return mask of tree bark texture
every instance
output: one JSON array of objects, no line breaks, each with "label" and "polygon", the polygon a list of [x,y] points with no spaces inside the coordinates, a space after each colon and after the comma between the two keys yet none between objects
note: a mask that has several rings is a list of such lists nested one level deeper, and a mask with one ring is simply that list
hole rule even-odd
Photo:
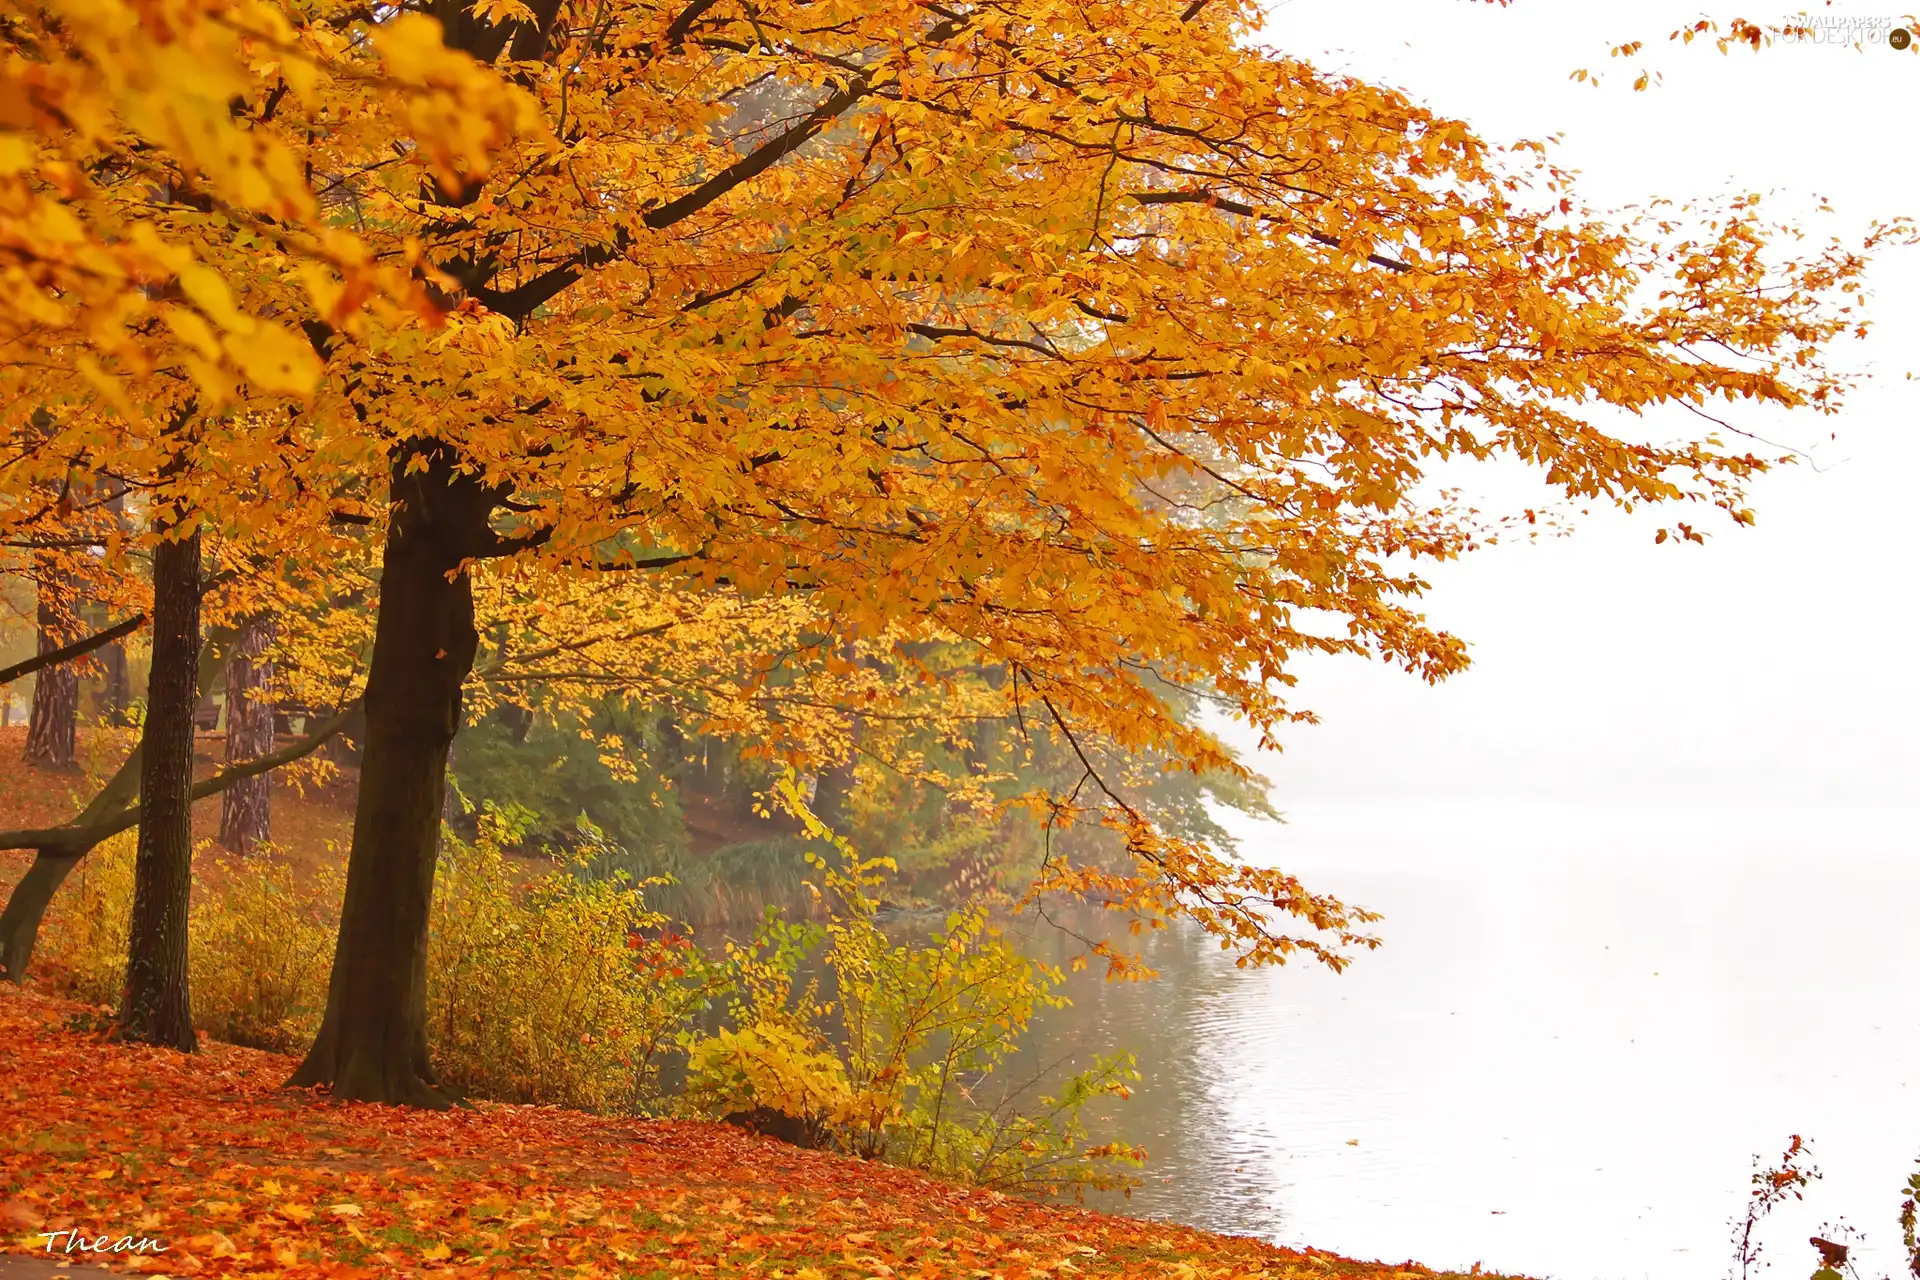
[{"label": "tree bark texture", "polygon": [[[42,669],[36,677],[25,750],[25,761],[39,768],[69,771],[76,769],[76,730],[79,678],[75,664],[64,663]],[[36,574],[38,581],[38,651],[44,654],[70,644],[81,636],[72,606],[73,585],[70,575],[43,559]]]},{"label": "tree bark texture", "polygon": [[154,550],[153,657],[141,751],[141,800],[127,976],[117,1036],[192,1052],[195,1045],[187,976],[187,928],[192,866],[191,816],[194,721],[200,649],[201,553],[198,531],[187,537],[161,541]]},{"label": "tree bark texture", "polygon": [[444,1107],[454,1100],[438,1086],[428,1058],[425,1021],[427,939],[448,756],[461,716],[461,688],[477,653],[471,582],[460,564],[496,548],[488,520],[495,500],[479,482],[456,471],[457,455],[447,446],[429,440],[404,449],[395,459],[392,487],[393,512],[385,549],[375,641],[364,702],[366,722],[354,831],[327,1010],[317,1039],[289,1084],[330,1086],[334,1098]]},{"label": "tree bark texture", "polygon": [[[274,669],[269,655],[277,627],[271,613],[248,619],[226,662],[226,764],[235,765],[263,756],[274,748],[275,710],[271,692]],[[236,783],[223,793],[220,843],[232,852],[252,855],[270,836],[270,774],[263,773]]]}]

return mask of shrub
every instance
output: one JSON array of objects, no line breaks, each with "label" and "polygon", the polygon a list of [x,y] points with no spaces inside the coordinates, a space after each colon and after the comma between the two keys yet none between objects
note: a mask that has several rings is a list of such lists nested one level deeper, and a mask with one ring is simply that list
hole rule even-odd
[{"label": "shrub", "polygon": [[[194,867],[199,884],[189,919],[189,990],[195,1025],[220,1039],[283,1052],[309,1042],[323,1013],[340,888],[338,872],[323,872],[311,886],[296,885],[291,870],[265,859],[218,858],[203,844]],[[50,905],[46,925],[45,967],[52,983],[65,994],[87,1003],[117,1008],[124,991],[137,838],[130,832],[109,839],[84,858]]]},{"label": "shrub", "polygon": [[42,929],[41,963],[51,985],[77,1001],[117,1009],[123,993],[130,929],[136,843],[135,832],[127,831],[102,842],[81,860],[49,905]]},{"label": "shrub", "polygon": [[645,909],[641,886],[619,878],[587,878],[559,869],[520,889],[501,852],[521,839],[520,811],[486,808],[473,844],[449,840],[439,862],[428,964],[428,1016],[439,1071],[454,1089],[503,1100],[557,1104],[603,1111],[641,1111],[657,1100],[659,1069],[675,1045],[675,1034],[707,999],[714,977],[691,943],[667,931],[665,919]]},{"label": "shrub", "polygon": [[846,1124],[855,1103],[842,1061],[806,1033],[778,1023],[757,1023],[739,1030],[725,1030],[697,1042],[690,1055],[686,1099],[694,1107],[722,1117],[768,1115],[789,1120],[803,1145],[822,1146],[831,1134]]},{"label": "shrub", "polygon": [[[890,861],[862,860],[813,820],[790,780],[781,787],[782,798],[809,823],[816,841],[835,855],[814,854],[814,865],[830,907],[824,927],[785,925],[771,915],[751,947],[728,947],[733,1029],[690,1041],[688,1101],[712,1114],[766,1111],[792,1117],[823,1145],[980,1184],[1050,1192],[1130,1184],[1125,1168],[1143,1159],[1134,1147],[1087,1144],[1082,1110],[1099,1096],[1125,1096],[1134,1074],[1130,1057],[1098,1060],[1092,1069],[1070,1077],[1051,1093],[1025,1102],[1034,1081],[1001,1089],[997,1103],[982,1102],[1016,1050],[1037,1008],[1062,1006],[1059,971],[1022,954],[997,935],[981,905],[953,914],[929,944],[894,944],[878,926],[874,890]],[[795,985],[800,960],[819,943],[833,999],[822,999],[818,984]]]},{"label": "shrub", "polygon": [[291,869],[262,857],[238,858],[204,853],[196,872],[206,878],[191,912],[189,949],[190,993],[196,1024],[218,1039],[284,1053],[304,1048],[317,1032],[324,1012],[343,881],[338,869],[324,869],[306,886],[297,885]]},{"label": "shrub", "polygon": [[[449,837],[438,864],[427,972],[428,1014],[438,1069],[449,1086],[476,1096],[617,1112],[652,1110],[665,1101],[664,1068],[686,1053],[685,1107],[707,1115],[754,1114],[784,1122],[801,1140],[981,1184],[1047,1192],[1129,1183],[1125,1170],[1141,1153],[1119,1145],[1088,1145],[1081,1113],[1095,1098],[1126,1095],[1132,1060],[1107,1058],[1042,1095],[1036,1080],[1000,1085],[1035,1010],[1062,1004],[1060,972],[1006,944],[979,906],[954,914],[928,943],[894,943],[878,925],[876,892],[886,860],[856,861],[847,847],[816,828],[811,859],[825,923],[791,922],[771,908],[752,939],[709,957],[646,905],[644,892],[658,883],[556,868],[530,883],[503,852],[523,840],[523,812],[486,806],[472,844]],[[289,869],[263,859],[215,860],[203,852],[190,928],[190,984],[197,1024],[220,1038],[285,1051],[306,1043],[322,1017],[340,890],[338,872],[298,885]],[[124,977],[135,846],[131,833],[102,845],[78,869],[49,911],[48,968],[69,994],[98,1005],[117,1006]],[[598,832],[585,826],[578,844],[583,860],[597,847]]]}]

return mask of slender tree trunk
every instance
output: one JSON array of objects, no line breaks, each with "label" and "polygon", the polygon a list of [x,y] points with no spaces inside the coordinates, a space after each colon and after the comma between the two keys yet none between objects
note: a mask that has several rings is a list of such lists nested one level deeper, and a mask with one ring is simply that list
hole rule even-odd
[{"label": "slender tree trunk", "polygon": [[378,620],[365,700],[366,724],[353,839],[327,1008],[316,1042],[289,1083],[297,1086],[330,1085],[335,1098],[443,1107],[453,1099],[438,1087],[428,1059],[425,1022],[427,939],[448,755],[461,715],[461,687],[478,652],[470,578],[458,570],[463,560],[489,552],[493,542],[487,523],[494,501],[475,479],[456,474],[451,448],[425,441],[396,456],[392,486],[394,509],[385,549]]},{"label": "slender tree trunk", "polygon": [[[76,728],[79,679],[73,662],[43,668],[36,677],[26,742],[25,760],[36,767],[69,771],[76,769]],[[45,654],[79,639],[72,607],[72,576],[43,559],[38,572],[38,652]]]},{"label": "slender tree trunk", "polygon": [[[123,642],[115,641],[102,652],[102,661],[105,671],[105,697],[107,723],[114,727],[125,727],[128,723],[128,710],[131,698],[130,680],[126,650]],[[121,480],[110,478],[111,496],[105,505],[117,527],[124,533],[128,528],[125,506],[126,487]]]},{"label": "slender tree trunk", "polygon": [[855,761],[851,754],[846,759],[835,763],[817,775],[813,801],[811,807],[815,815],[838,836],[848,837],[851,813],[849,804],[855,783]]},{"label": "slender tree trunk", "polygon": [[[850,721],[848,752],[845,758],[837,761],[817,775],[811,807],[815,815],[838,836],[845,838],[851,835],[851,800],[857,779],[856,766],[858,747],[865,730],[864,718],[856,714]],[[840,646],[839,655],[848,662],[860,663],[851,643]]]},{"label": "slender tree trunk", "polygon": [[[454,786],[449,785],[443,787],[440,818],[444,827],[453,823],[459,816]],[[449,774],[453,772],[456,762],[457,747],[455,743],[450,743],[447,750],[446,769]]]},{"label": "slender tree trunk", "polygon": [[128,664],[123,641],[115,641],[104,649],[102,660],[105,670],[105,698],[108,723],[115,727],[125,727],[129,721],[127,713],[131,696]]},{"label": "slender tree trunk", "polygon": [[194,724],[200,645],[201,553],[198,531],[188,537],[159,542],[154,551],[153,659],[142,745],[141,802],[126,986],[117,1031],[119,1037],[190,1051],[195,1047],[187,975],[187,934],[192,852],[191,805]]},{"label": "slender tree trunk", "polygon": [[[226,762],[231,765],[258,758],[274,749],[275,707],[270,693],[274,667],[268,655],[277,628],[272,614],[260,614],[247,622],[226,663]],[[251,854],[270,837],[270,774],[261,774],[237,783],[223,793],[220,843],[235,853]]]}]

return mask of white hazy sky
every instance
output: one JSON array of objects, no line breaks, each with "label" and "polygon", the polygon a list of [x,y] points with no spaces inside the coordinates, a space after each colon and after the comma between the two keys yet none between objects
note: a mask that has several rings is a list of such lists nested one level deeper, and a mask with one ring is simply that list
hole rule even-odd
[{"label": "white hazy sky", "polygon": [[[1914,369],[1920,367],[1920,248],[1890,251],[1871,273],[1873,336],[1840,346],[1840,361],[1875,374],[1838,417],[1802,415],[1733,421],[1811,451],[1816,461],[1768,477],[1756,486],[1757,529],[1716,525],[1706,547],[1653,544],[1658,515],[1597,514],[1568,539],[1499,547],[1433,573],[1428,617],[1472,643],[1475,669],[1436,689],[1391,669],[1351,660],[1304,665],[1296,702],[1323,714],[1323,725],[1293,731],[1283,758],[1263,758],[1281,805],[1340,797],[1531,795],[1585,801],[1920,802],[1920,676],[1915,669],[1916,485],[1920,483]],[[1518,0],[1508,9],[1460,0],[1291,0],[1271,8],[1267,39],[1316,63],[1397,87],[1495,141],[1562,135],[1556,159],[1581,173],[1584,197],[1596,207],[1742,191],[1774,192],[1783,215],[1825,195],[1838,212],[1808,223],[1815,230],[1854,234],[1874,218],[1920,214],[1920,167],[1911,130],[1920,113],[1920,57],[1884,48],[1776,47],[1758,55],[1668,44],[1667,33],[1702,15],[1691,5],[1627,0],[1600,5]],[[1664,85],[1643,94],[1629,88],[1641,65],[1665,71]],[[1892,16],[1901,8],[1833,4],[1822,15]],[[1607,59],[1608,47],[1637,38],[1649,46],[1633,63]],[[1599,90],[1568,79],[1581,66],[1609,73]],[[1739,13],[1769,21],[1796,11],[1785,6]]]}]

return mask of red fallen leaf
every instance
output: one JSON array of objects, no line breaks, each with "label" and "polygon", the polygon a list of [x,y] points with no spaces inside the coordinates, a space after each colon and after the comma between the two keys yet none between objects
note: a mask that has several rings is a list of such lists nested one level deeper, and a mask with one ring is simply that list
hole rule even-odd
[{"label": "red fallen leaf", "polygon": [[[606,1276],[676,1270],[720,1280],[780,1272],[813,1280],[1014,1275],[1271,1280],[1321,1269],[1347,1280],[1393,1280],[1432,1273],[1295,1252],[1160,1224],[1042,1206],[944,1183],[882,1165],[782,1147],[723,1126],[592,1116],[550,1108],[481,1103],[468,1110],[425,1114],[372,1105],[339,1105],[281,1086],[292,1065],[286,1058],[211,1042],[190,1058],[105,1043],[61,1030],[75,1006],[0,985],[0,1041],[9,1047],[8,1103],[27,1115],[55,1117],[52,1136],[81,1150],[54,1164],[31,1146],[46,1123],[0,1131],[0,1181],[20,1189],[0,1209],[15,1249],[20,1231],[49,1223],[145,1234],[167,1245],[166,1255],[106,1259],[120,1271],[319,1280],[446,1274],[477,1277]],[[108,1165],[145,1174],[94,1179],[88,1175]],[[183,1150],[195,1151],[190,1175],[174,1162]]]}]

